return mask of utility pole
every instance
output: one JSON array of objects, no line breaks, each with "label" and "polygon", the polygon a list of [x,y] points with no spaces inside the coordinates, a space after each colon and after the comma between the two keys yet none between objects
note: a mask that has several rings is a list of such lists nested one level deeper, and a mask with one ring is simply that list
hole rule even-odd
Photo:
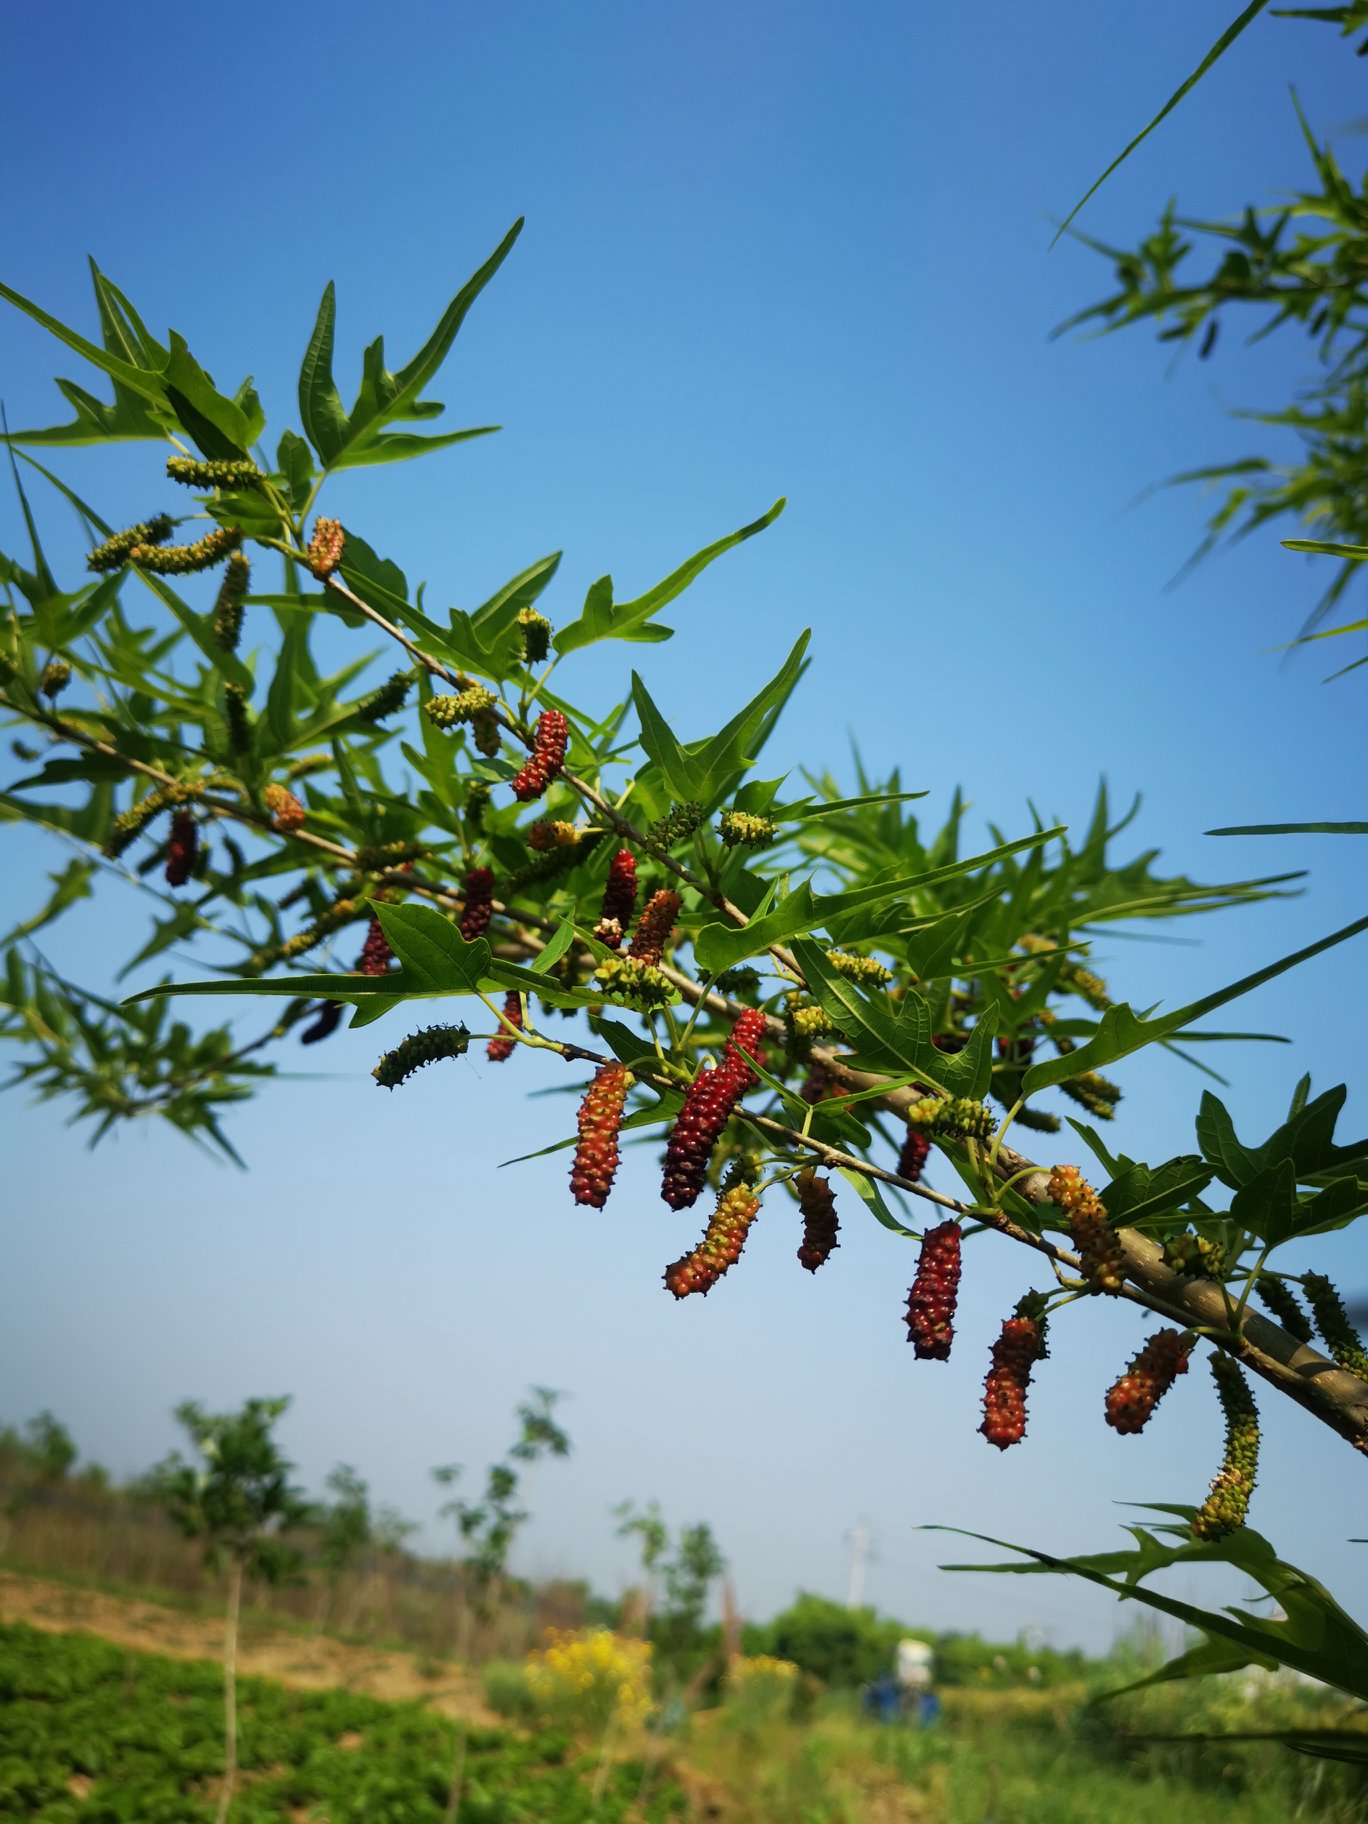
[{"label": "utility pole", "polygon": [[871,1532],[866,1522],[860,1521],[849,1536],[851,1543],[852,1558],[848,1590],[847,1606],[854,1608],[861,1606],[863,1593],[865,1567],[871,1550]]}]

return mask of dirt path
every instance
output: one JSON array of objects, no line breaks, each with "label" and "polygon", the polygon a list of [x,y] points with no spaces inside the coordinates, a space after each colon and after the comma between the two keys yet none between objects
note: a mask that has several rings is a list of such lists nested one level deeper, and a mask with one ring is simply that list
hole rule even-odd
[{"label": "dirt path", "polygon": [[[239,1644],[239,1672],[269,1678],[288,1686],[311,1689],[339,1687],[389,1701],[416,1700],[445,1715],[464,1718],[481,1725],[498,1723],[468,1672],[450,1662],[422,1660],[408,1653],[347,1644],[326,1636],[288,1633],[244,1623]],[[188,1614],[146,1601],[117,1597],[52,1581],[0,1572],[0,1622],[21,1622],[53,1632],[88,1632],[128,1647],[181,1659],[222,1659],[222,1625],[212,1618]]]}]

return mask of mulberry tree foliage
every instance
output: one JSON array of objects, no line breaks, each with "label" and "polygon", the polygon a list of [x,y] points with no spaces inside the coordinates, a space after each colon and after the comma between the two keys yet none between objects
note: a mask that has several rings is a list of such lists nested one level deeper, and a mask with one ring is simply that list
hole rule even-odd
[{"label": "mulberry tree foliage", "polygon": [[[71,421],[8,435],[20,540],[1,560],[0,705],[12,745],[0,813],[51,834],[51,888],[7,940],[0,1018],[18,1088],[63,1100],[100,1135],[136,1116],[166,1119],[194,1140],[228,1149],[224,1112],[306,1045],[383,1020],[361,1067],[399,1094],[421,1068],[454,1099],[519,1095],[580,1072],[577,1120],[540,1099],[536,1146],[565,1156],[567,1222],[632,1220],[614,1180],[625,1137],[656,1145],[672,1238],[662,1249],[662,1298],[744,1297],[743,1243],[754,1222],[788,1224],[795,1297],[819,1297],[857,1220],[890,1230],[888,1323],[901,1322],[931,1378],[953,1346],[985,1364],[984,1437],[1001,1450],[1017,1443],[1068,1345],[1067,1305],[1093,1296],[1161,1318],[1165,1373],[1199,1345],[1273,1385],[1362,1450],[1368,1443],[1368,1378],[1341,1303],[1285,1267],[1277,1250],[1352,1223],[1368,1208],[1368,1145],[1334,1138],[1345,1089],[1294,1088],[1286,1122],[1255,1142],[1209,1089],[1195,1109],[1193,1150],[1175,1158],[1129,1158],[1106,1140],[1132,1054],[1158,1045],[1178,1072],[1212,1054],[1210,1017],[1253,986],[1367,927],[1366,919],[1174,1011],[1138,1013],[1093,964],[1093,945],[1129,921],[1182,921],[1290,891],[1290,877],[1210,883],[1169,875],[1132,847],[1105,794],[1077,832],[1030,817],[975,851],[961,795],[939,821],[919,805],[940,778],[834,778],[813,752],[804,770],[772,777],[765,747],[807,664],[807,632],[746,687],[726,668],[713,725],[676,731],[623,651],[669,640],[663,619],[705,567],[774,523],[782,501],[625,600],[604,575],[578,604],[556,588],[557,556],[535,558],[477,607],[440,606],[462,589],[459,572],[422,587],[368,540],[365,520],[330,516],[329,483],[338,472],[429,456],[478,432],[431,428],[443,409],[428,393],[467,313],[512,249],[516,227],[449,303],[425,344],[396,371],[373,341],[350,409],[333,382],[334,294],[329,285],[303,353],[295,418],[271,429],[251,382],[223,392],[175,332],[160,341],[98,268],[89,334],[0,289],[101,377],[108,398],[62,379]],[[147,911],[125,993],[174,956],[178,976],[130,996],[65,980],[36,941],[75,907],[132,897]],[[142,519],[120,527],[63,479],[66,447],[130,442],[143,466]],[[954,1314],[959,1278],[989,1246],[1018,1251],[1022,1296],[989,1335],[966,1335]],[[88,557],[59,578],[41,542],[49,505],[80,516]],[[1133,1430],[1158,1399],[1158,1365],[1146,1355],[1111,1404]],[[1305,1304],[1334,1328],[1327,1355],[1267,1316]],[[197,1026],[168,1010],[201,1007],[209,996],[232,1022]],[[509,1060],[508,1070],[471,1072],[465,1055]]]}]

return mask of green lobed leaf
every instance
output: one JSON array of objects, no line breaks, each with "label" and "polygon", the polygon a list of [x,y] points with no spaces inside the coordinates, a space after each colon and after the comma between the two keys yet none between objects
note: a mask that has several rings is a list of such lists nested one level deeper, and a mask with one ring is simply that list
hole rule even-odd
[{"label": "green lobed leaf", "polygon": [[370,908],[379,921],[387,942],[402,965],[409,982],[437,992],[474,993],[490,972],[490,948],[486,939],[465,940],[455,921],[429,906],[413,904],[395,905],[373,900]]}]

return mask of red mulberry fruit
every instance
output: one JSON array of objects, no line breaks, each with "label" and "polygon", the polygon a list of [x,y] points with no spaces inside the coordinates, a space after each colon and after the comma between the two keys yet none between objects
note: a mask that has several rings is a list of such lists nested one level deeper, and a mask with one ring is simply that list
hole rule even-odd
[{"label": "red mulberry fruit", "polygon": [[622,1063],[609,1063],[600,1067],[584,1097],[578,1113],[579,1138],[571,1173],[571,1190],[576,1203],[601,1209],[605,1204],[620,1160],[618,1137],[630,1076]]},{"label": "red mulberry fruit", "polygon": [[916,1128],[909,1128],[902,1146],[897,1169],[898,1175],[914,1184],[919,1183],[931,1149],[930,1135]]},{"label": "red mulberry fruit", "polygon": [[721,1195],[701,1242],[692,1252],[667,1268],[664,1278],[666,1287],[679,1300],[697,1291],[705,1295],[739,1258],[750,1226],[760,1209],[759,1200],[752,1186],[742,1182]]},{"label": "red mulberry fruit", "polygon": [[751,1067],[757,1060],[758,1040],[765,1027],[765,1016],[759,1009],[748,1009],[738,1016],[718,1067],[700,1072],[693,1081],[668,1139],[661,1196],[672,1208],[680,1209],[694,1204],[703,1186],[711,1154],[738,1101],[755,1080]]},{"label": "red mulberry fruit", "polygon": [[194,816],[187,812],[180,812],[173,816],[165,870],[165,879],[171,888],[178,888],[186,883],[193,872],[199,853],[198,828]]},{"label": "red mulberry fruit", "polygon": [[804,1237],[797,1254],[800,1263],[811,1272],[816,1272],[828,1259],[838,1244],[839,1224],[835,1208],[835,1198],[828,1179],[818,1177],[812,1167],[800,1171],[794,1182],[804,1223]]},{"label": "red mulberry fruit", "polygon": [[1105,1396],[1106,1422],[1121,1434],[1134,1434],[1142,1430],[1160,1400],[1172,1385],[1177,1375],[1187,1371],[1190,1341],[1171,1328],[1165,1328],[1150,1337]]},{"label": "red mulberry fruit", "polygon": [[[490,1062],[504,1062],[513,1054],[518,1042],[510,1033],[503,1029],[488,1042],[486,1055]],[[506,995],[503,1010],[503,1019],[520,1030],[523,1024],[521,996],[517,991],[511,991]]]},{"label": "red mulberry fruit", "polygon": [[613,950],[619,949],[635,909],[637,893],[637,874],[635,858],[629,849],[618,850],[611,863],[602,903],[600,919],[593,935]]},{"label": "red mulberry fruit", "polygon": [[488,929],[492,918],[493,873],[488,867],[478,867],[468,871],[465,880],[466,899],[459,927],[462,936],[468,943],[483,936]]},{"label": "red mulberry fruit", "polygon": [[547,709],[539,718],[534,738],[533,750],[527,762],[510,783],[515,796],[520,801],[531,801],[541,796],[550,782],[559,775],[564,765],[568,746],[569,732],[566,717],[559,710]]},{"label": "red mulberry fruit", "polygon": [[630,956],[651,966],[659,965],[674,927],[681,903],[680,895],[668,889],[660,889],[652,895],[641,915],[628,952]]},{"label": "red mulberry fruit", "polygon": [[273,827],[280,833],[291,833],[302,827],[306,820],[306,812],[299,799],[285,786],[276,782],[268,783],[263,792],[263,802],[271,815]]},{"label": "red mulberry fruit", "polygon": [[953,1325],[961,1270],[961,1232],[957,1222],[949,1220],[925,1233],[913,1285],[909,1292],[906,1318],[909,1337],[918,1359],[948,1360],[954,1335]]},{"label": "red mulberry fruit", "polygon": [[1051,1170],[1049,1197],[1067,1213],[1072,1239],[1079,1253],[1083,1274],[1093,1291],[1118,1293],[1125,1281],[1125,1261],[1119,1242],[1096,1192],[1082,1178],[1077,1166],[1057,1165]]},{"label": "red mulberry fruit", "polygon": [[988,1441],[1001,1450],[1019,1442],[1025,1434],[1027,1413],[1026,1398],[1032,1368],[1044,1351],[1044,1321],[1018,1314],[1005,1321],[999,1339],[992,1345],[990,1370],[985,1380],[984,1416],[979,1429]]},{"label": "red mulberry fruit", "polygon": [[363,949],[357,963],[358,972],[374,978],[386,974],[393,959],[393,953],[385,936],[378,918],[371,918]]},{"label": "red mulberry fruit", "polygon": [[307,552],[307,564],[313,575],[323,581],[337,569],[343,553],[345,538],[341,522],[321,516],[316,522]]}]

